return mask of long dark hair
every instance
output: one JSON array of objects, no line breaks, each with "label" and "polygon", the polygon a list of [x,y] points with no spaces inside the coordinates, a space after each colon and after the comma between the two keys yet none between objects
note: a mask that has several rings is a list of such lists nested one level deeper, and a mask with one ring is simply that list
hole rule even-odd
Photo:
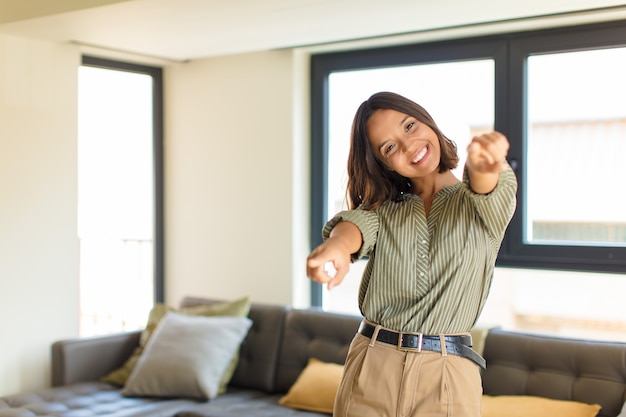
[{"label": "long dark hair", "polygon": [[445,136],[438,127],[428,112],[420,105],[398,94],[389,92],[380,92],[373,95],[359,106],[354,118],[351,135],[351,143],[348,161],[348,172],[347,195],[349,208],[354,209],[358,207],[371,210],[376,208],[386,201],[396,201],[400,199],[402,194],[412,190],[412,183],[408,178],[388,169],[375,153],[370,143],[367,132],[367,124],[371,116],[380,109],[388,109],[397,111],[416,118],[420,122],[431,128],[437,135],[441,149],[441,155],[439,169],[441,173],[456,167],[459,161],[456,144]]}]

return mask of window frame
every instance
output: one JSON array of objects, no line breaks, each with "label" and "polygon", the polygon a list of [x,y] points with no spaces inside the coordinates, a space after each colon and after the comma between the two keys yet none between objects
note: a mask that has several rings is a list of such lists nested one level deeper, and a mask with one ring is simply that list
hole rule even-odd
[{"label": "window frame", "polygon": [[152,80],[153,104],[152,102],[153,160],[154,194],[154,240],[153,244],[154,250],[154,289],[153,298],[156,303],[164,303],[164,173],[163,140],[163,71],[161,67],[148,66],[86,55],[82,55],[81,65],[86,66],[144,74],[150,76]]},{"label": "window frame", "polygon": [[498,256],[498,265],[520,268],[535,268],[557,270],[566,270],[586,272],[609,272],[622,273],[626,272],[626,248],[598,245],[560,245],[528,244],[524,242],[524,214],[521,208],[526,200],[525,178],[528,167],[526,160],[526,113],[525,92],[526,58],[532,55],[626,46],[626,31],[624,31],[624,21],[546,30],[527,33],[516,36],[511,40],[510,51],[511,74],[509,86],[511,93],[510,111],[511,127],[509,134],[511,149],[509,153],[517,162],[518,185],[518,207],[509,226],[505,239],[506,247]]},{"label": "window frame", "polygon": [[[326,221],[328,150],[328,78],[330,73],[341,71],[490,58],[495,60],[495,129],[504,132],[510,140],[509,160],[518,177],[518,207],[507,230],[496,264],[505,267],[621,273],[626,272],[626,248],[602,246],[581,246],[526,244],[523,239],[523,209],[526,197],[525,182],[526,166],[525,151],[525,59],[529,54],[546,53],[626,46],[625,20],[584,25],[499,34],[479,37],[349,51],[312,54],[310,63],[311,77],[311,194],[310,243],[312,249],[321,243],[321,229]],[[311,291],[311,305],[322,306],[322,286],[312,282]]]}]

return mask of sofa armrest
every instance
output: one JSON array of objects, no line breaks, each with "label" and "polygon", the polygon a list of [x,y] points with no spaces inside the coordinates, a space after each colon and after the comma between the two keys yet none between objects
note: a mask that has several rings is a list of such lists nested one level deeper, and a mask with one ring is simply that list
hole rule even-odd
[{"label": "sofa armrest", "polygon": [[96,381],[108,373],[120,367],[138,345],[141,331],[127,332],[103,336],[68,339],[55,342],[51,347],[52,377],[52,386],[58,386],[87,381]]}]

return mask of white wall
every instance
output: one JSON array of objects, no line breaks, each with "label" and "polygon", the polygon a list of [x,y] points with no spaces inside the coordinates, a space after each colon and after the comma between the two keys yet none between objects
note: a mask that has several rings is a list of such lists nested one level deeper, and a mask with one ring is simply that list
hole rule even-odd
[{"label": "white wall", "polygon": [[78,246],[76,228],[77,175],[76,150],[77,105],[76,101],[77,73],[80,57],[76,47],[0,35],[0,317],[2,340],[0,347],[0,395],[49,385],[49,350],[52,342],[61,338],[76,336],[78,331]]},{"label": "white wall", "polygon": [[248,295],[256,302],[290,304],[292,299],[293,238],[292,234],[293,176],[293,108],[292,51],[273,51],[201,60],[169,67],[165,70],[165,243],[166,302],[176,305],[184,295],[194,295],[230,298]]}]

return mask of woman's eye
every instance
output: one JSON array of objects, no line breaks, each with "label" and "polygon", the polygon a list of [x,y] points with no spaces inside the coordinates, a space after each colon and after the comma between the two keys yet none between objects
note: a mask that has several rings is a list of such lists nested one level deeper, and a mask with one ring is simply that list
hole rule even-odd
[{"label": "woman's eye", "polygon": [[410,131],[414,125],[414,122],[409,122],[411,123],[408,123],[406,127],[406,131]]},{"label": "woman's eye", "polygon": [[387,155],[393,150],[394,146],[395,145],[391,144],[387,146],[384,150],[384,155]]}]

